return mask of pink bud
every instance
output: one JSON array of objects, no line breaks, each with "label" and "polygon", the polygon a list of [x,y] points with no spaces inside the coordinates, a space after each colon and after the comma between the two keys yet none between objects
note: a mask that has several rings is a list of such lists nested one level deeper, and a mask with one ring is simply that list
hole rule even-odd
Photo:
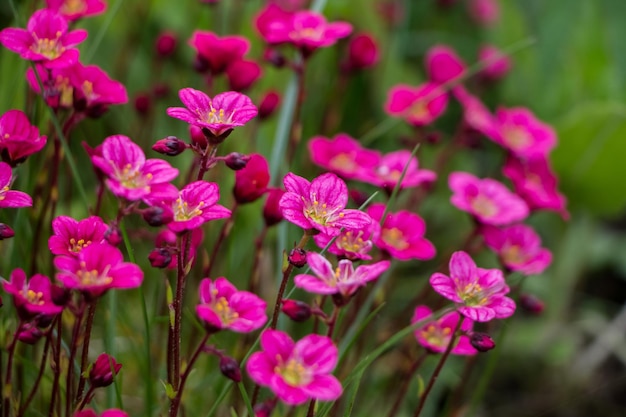
[{"label": "pink bud", "polygon": [[166,268],[171,264],[172,260],[172,256],[170,250],[163,248],[154,248],[150,253],[148,257],[150,263],[152,267],[157,268]]},{"label": "pink bud", "polygon": [[291,320],[298,322],[302,322],[307,320],[311,317],[312,313],[311,308],[307,303],[301,301],[295,300],[287,299],[282,301],[281,311],[287,315]]},{"label": "pink bud", "polygon": [[492,338],[487,334],[478,332],[473,332],[469,335],[470,343],[474,348],[480,352],[486,352],[495,348],[496,345]]},{"label": "pink bud", "polygon": [[173,215],[172,211],[161,207],[154,206],[143,210],[142,215],[143,219],[152,227],[159,227],[165,225],[169,223],[173,220]]},{"label": "pink bud", "polygon": [[220,359],[219,365],[221,373],[228,378],[237,383],[241,382],[241,373],[239,363],[234,359],[228,356],[222,355]]},{"label": "pink bud", "polygon": [[200,127],[193,125],[189,125],[189,132],[191,140],[192,145],[199,149],[204,150],[208,145],[208,141],[206,136]]},{"label": "pink bud", "polygon": [[27,324],[22,327],[22,329],[17,336],[19,341],[26,344],[33,345],[43,336],[43,332],[38,328],[34,325],[30,324]]},{"label": "pink bud", "polygon": [[519,299],[521,307],[526,311],[531,314],[536,315],[540,315],[545,308],[545,303],[540,299],[534,295],[526,293],[521,294]]},{"label": "pink bud", "polygon": [[281,68],[285,66],[287,62],[286,58],[278,50],[274,48],[268,47],[264,52],[263,59],[269,62],[277,68]]},{"label": "pink bud", "polygon": [[105,387],[111,385],[115,375],[117,375],[121,368],[122,364],[117,363],[113,357],[105,353],[101,353],[92,366],[89,376],[89,380],[92,386],[97,388],[100,387]]},{"label": "pink bud", "polygon": [[235,171],[238,171],[245,168],[250,158],[249,156],[237,152],[233,152],[226,156],[225,160],[225,164],[231,169]]},{"label": "pink bud", "polygon": [[121,244],[123,240],[119,227],[115,224],[111,224],[105,233],[104,237],[105,239],[109,244],[113,246],[117,246]]},{"label": "pink bud", "polygon": [[377,63],[379,58],[379,53],[378,46],[375,40],[371,35],[363,33],[352,38],[348,46],[348,56],[343,68],[348,71],[360,70],[371,67]]},{"label": "pink bud", "polygon": [[162,154],[170,156],[174,156],[178,155],[187,149],[188,145],[183,141],[174,136],[169,136],[165,138],[158,141],[152,146],[152,150]]},{"label": "pink bud", "polygon": [[267,161],[261,154],[251,154],[246,166],[242,169],[237,171],[235,175],[235,185],[233,189],[233,193],[236,200],[239,204],[243,204],[253,202],[262,196],[265,192],[270,179],[269,166]]},{"label": "pink bud", "polygon": [[467,3],[470,14],[475,21],[479,24],[484,26],[488,26],[496,22],[499,18],[499,8],[497,0],[469,0]]},{"label": "pink bud", "polygon": [[265,222],[268,227],[272,226],[280,222],[283,218],[282,211],[280,210],[279,203],[282,196],[285,192],[281,189],[270,189],[263,210],[263,215]]},{"label": "pink bud", "polygon": [[290,264],[298,268],[300,268],[306,265],[307,263],[306,251],[304,249],[300,248],[293,248],[288,256],[288,260]]},{"label": "pink bud", "polygon": [[135,96],[134,103],[134,107],[138,114],[143,115],[148,114],[152,106],[151,98],[150,98],[149,94],[144,92],[145,93],[140,93]]},{"label": "pink bud", "polygon": [[242,91],[251,87],[262,75],[262,70],[259,64],[253,61],[245,60],[240,60],[232,63],[227,67],[226,72],[230,89],[236,91]]},{"label": "pink bud", "polygon": [[15,233],[14,232],[12,228],[7,225],[3,223],[0,223],[0,240],[8,239],[9,238],[13,237]]},{"label": "pink bud", "polygon": [[177,38],[176,34],[170,31],[165,31],[159,35],[155,43],[155,48],[158,55],[162,58],[168,57],[174,53],[177,45]]},{"label": "pink bud", "polygon": [[280,96],[277,92],[273,91],[269,91],[262,99],[258,111],[258,116],[260,120],[264,120],[270,117],[274,112],[279,105],[281,100]]},{"label": "pink bud", "polygon": [[444,83],[454,79],[463,74],[465,70],[465,65],[455,52],[454,50],[446,46],[440,45],[436,45],[429,50],[425,58],[426,68],[430,80],[436,83]]},{"label": "pink bud", "polygon": [[482,47],[479,52],[479,60],[485,63],[486,65],[481,72],[482,76],[490,80],[497,80],[505,76],[511,70],[511,61],[508,57],[504,55],[494,46],[487,45]]}]

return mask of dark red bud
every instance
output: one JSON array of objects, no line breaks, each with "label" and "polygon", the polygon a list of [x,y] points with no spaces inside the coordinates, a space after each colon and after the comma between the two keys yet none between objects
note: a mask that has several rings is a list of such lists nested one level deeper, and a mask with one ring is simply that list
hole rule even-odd
[{"label": "dark red bud", "polygon": [[148,257],[150,263],[152,267],[159,268],[166,268],[171,264],[172,260],[172,255],[169,249],[163,248],[154,248],[150,253]]},{"label": "dark red bud", "polygon": [[58,285],[53,284],[51,287],[51,298],[54,304],[60,306],[65,306],[70,300],[71,296],[71,292],[68,288],[62,287]]},{"label": "dark red bud", "polygon": [[478,332],[473,332],[469,335],[470,343],[474,348],[480,352],[486,352],[495,348],[496,345],[492,338],[487,334]]},{"label": "dark red bud", "polygon": [[274,113],[276,109],[279,105],[281,99],[279,93],[272,91],[268,91],[262,99],[259,105],[258,116],[260,120],[264,120],[270,117]]},{"label": "dark red bud", "polygon": [[117,375],[121,368],[122,364],[117,363],[113,357],[105,353],[101,353],[92,366],[89,375],[90,385],[97,388],[100,387],[105,387],[111,385],[115,375]]},{"label": "dark red bud", "polygon": [[241,170],[241,169],[245,168],[248,162],[249,156],[237,152],[233,152],[226,156],[225,160],[225,164],[231,169],[235,171]]},{"label": "dark red bud", "polygon": [[272,398],[264,402],[256,404],[253,409],[255,417],[270,417],[276,405],[276,398]]},{"label": "dark red bud", "polygon": [[543,301],[534,295],[526,293],[521,294],[519,299],[520,305],[525,311],[534,315],[539,315],[544,311],[545,305]]},{"label": "dark red bud", "polygon": [[173,214],[171,210],[166,209],[159,207],[154,206],[143,210],[142,215],[143,219],[151,226],[155,227],[159,227],[165,225],[169,223],[173,220]]},{"label": "dark red bud", "polygon": [[193,65],[194,70],[198,72],[199,73],[204,73],[208,71],[210,67],[210,63],[205,59],[202,57],[198,55],[195,59]]},{"label": "dark red bud", "polygon": [[298,248],[293,248],[288,256],[288,260],[290,264],[298,268],[300,268],[306,265],[307,263],[306,251],[304,249]]},{"label": "dark red bud", "polygon": [[302,322],[307,320],[311,317],[312,313],[311,308],[307,303],[301,301],[295,300],[287,299],[282,301],[281,311],[287,315],[291,320],[298,322]]},{"label": "dark red bud", "polygon": [[285,57],[277,49],[271,48],[267,48],[264,52],[263,58],[270,63],[276,67],[280,68],[286,65],[287,61]]},{"label": "dark red bud", "polygon": [[113,246],[117,246],[121,243],[123,239],[120,230],[118,226],[114,224],[115,225],[110,225],[106,232],[105,233],[104,237],[107,242],[111,245]]},{"label": "dark red bud", "polygon": [[196,126],[190,125],[189,130],[191,142],[195,147],[202,150],[206,148],[208,144],[207,138],[202,129],[202,128]]},{"label": "dark red bud", "polygon": [[178,155],[184,151],[188,146],[185,142],[181,140],[174,136],[169,136],[165,138],[158,141],[152,146],[152,150],[162,154],[170,156],[174,156]]},{"label": "dark red bud", "polygon": [[379,55],[378,46],[374,38],[368,34],[359,34],[351,39],[348,46],[348,55],[343,69],[347,71],[361,70],[375,65],[378,61]]},{"label": "dark red bud", "polygon": [[171,89],[169,85],[165,83],[159,83],[154,85],[152,89],[152,93],[154,97],[154,98],[158,99],[166,97],[169,95]]},{"label": "dark red bud", "polygon": [[251,87],[262,75],[262,70],[260,65],[253,61],[244,60],[240,60],[231,63],[226,69],[226,73],[230,90],[239,91],[243,91]]},{"label": "dark red bud", "polygon": [[220,359],[219,365],[221,373],[226,377],[237,383],[241,381],[241,373],[239,363],[234,359],[228,356],[221,356]]},{"label": "dark red bud", "polygon": [[272,226],[278,223],[283,220],[283,216],[279,204],[281,198],[285,191],[281,189],[270,189],[263,210],[263,215],[265,222],[268,227]]},{"label": "dark red bud", "polygon": [[15,233],[14,232],[11,227],[3,223],[0,223],[0,240],[8,239],[9,238],[13,237]]},{"label": "dark red bud", "polygon": [[155,43],[156,52],[160,57],[164,58],[168,57],[174,53],[178,42],[177,37],[174,33],[169,31],[165,31],[159,35]]},{"label": "dark red bud", "polygon": [[136,95],[134,99],[134,107],[138,114],[143,115],[147,115],[152,107],[152,103],[150,95],[144,92]]},{"label": "dark red bud", "polygon": [[158,233],[155,240],[155,247],[173,246],[172,247],[176,246],[177,241],[177,237],[175,233],[168,229],[167,229]]},{"label": "dark red bud", "polygon": [[43,336],[43,332],[33,324],[25,324],[22,329],[17,336],[18,340],[26,344],[33,345]]}]

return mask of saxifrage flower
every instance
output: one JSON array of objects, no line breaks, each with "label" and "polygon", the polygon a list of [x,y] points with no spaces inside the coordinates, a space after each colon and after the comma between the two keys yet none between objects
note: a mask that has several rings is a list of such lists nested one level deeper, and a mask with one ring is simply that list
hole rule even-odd
[{"label": "saxifrage flower", "polygon": [[[473,355],[477,353],[476,349],[471,346],[469,338],[465,333],[471,331],[473,326],[473,321],[461,315],[457,312],[450,312],[436,320],[432,320],[421,327],[415,330],[414,334],[419,344],[429,351],[436,353],[443,353],[447,348],[451,340],[453,331],[456,329],[459,320],[464,320],[459,329],[463,333],[456,340],[450,353],[458,355]],[[415,310],[410,324],[414,324],[429,319],[433,314],[431,308],[420,304]]]},{"label": "saxifrage flower", "polygon": [[75,256],[86,247],[93,243],[102,243],[108,228],[107,224],[98,216],[91,216],[85,219],[79,221],[67,216],[58,216],[52,222],[53,235],[48,239],[48,245],[51,252],[55,255],[60,255]]},{"label": "saxifrage flower", "polygon": [[32,206],[32,198],[24,192],[12,190],[10,188],[13,181],[12,168],[7,164],[3,162],[0,162],[0,208],[15,208],[28,207]]},{"label": "saxifrage flower", "polygon": [[40,274],[35,274],[28,280],[26,274],[23,270],[18,268],[12,271],[10,281],[2,280],[2,284],[5,291],[13,296],[14,303],[17,309],[24,315],[33,317],[40,314],[45,315],[54,315],[60,313],[64,307],[55,304],[52,299],[51,284],[48,277]]}]

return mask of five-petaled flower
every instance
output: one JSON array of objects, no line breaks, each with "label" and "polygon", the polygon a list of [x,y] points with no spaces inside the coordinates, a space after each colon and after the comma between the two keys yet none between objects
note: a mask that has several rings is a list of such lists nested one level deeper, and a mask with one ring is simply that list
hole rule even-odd
[{"label": "five-petaled flower", "polygon": [[417,87],[413,87],[406,85],[398,85],[393,87],[388,93],[388,97],[385,106],[385,110],[389,115],[402,118],[412,125],[417,127],[428,125],[441,115],[446,109],[448,100],[447,93],[435,83],[428,82]]},{"label": "five-petaled flower", "polygon": [[[436,320],[433,319],[421,327],[415,330],[414,334],[419,344],[429,351],[436,353],[443,353],[447,348],[451,340],[453,331],[457,328],[459,320],[464,320],[459,329],[462,333],[456,340],[450,353],[458,355],[473,355],[478,352],[471,346],[469,337],[465,334],[473,329],[473,321],[467,318],[462,316],[457,312],[450,312]],[[432,310],[428,306],[421,305],[415,308],[414,314],[411,320],[411,324],[415,324],[422,321],[427,320],[433,316]]]},{"label": "five-petaled flower", "polygon": [[496,318],[500,319],[509,317],[515,312],[515,304],[513,300],[505,295],[509,292],[509,288],[506,284],[502,271],[495,269],[483,269],[478,267],[467,253],[460,251],[453,253],[449,264],[450,276],[435,272],[430,279],[430,284],[436,292],[457,304],[457,311],[472,320],[480,322],[486,322]]},{"label": "five-petaled flower", "polygon": [[91,216],[85,219],[79,221],[67,216],[58,216],[52,222],[53,235],[48,239],[48,245],[51,252],[55,255],[75,256],[86,247],[93,243],[102,243],[104,239],[108,227],[100,217],[96,216]]},{"label": "five-petaled flower", "polygon": [[28,280],[24,271],[18,268],[12,271],[10,281],[2,280],[2,284],[5,291],[13,296],[14,304],[24,319],[28,316],[32,317],[40,314],[50,316],[60,313],[64,308],[55,304],[52,299],[51,284],[48,277],[37,273]]},{"label": "five-petaled flower", "polygon": [[330,374],[336,366],[338,358],[338,352],[337,348],[329,337],[313,334],[306,336],[295,343],[286,333],[276,330],[267,329],[262,333],[260,343],[263,350],[252,354],[246,365],[247,371],[253,381],[258,384],[269,387],[277,396],[280,400],[290,405],[299,405],[311,398],[323,401],[331,401],[336,399],[342,394],[342,388],[340,382]]},{"label": "five-petaled flower", "polygon": [[39,129],[35,126],[31,125],[26,115],[21,110],[9,110],[0,117],[0,153],[2,158],[13,165],[23,161],[26,157],[39,151],[44,147],[47,141],[47,136],[39,134]]},{"label": "five-petaled flower", "polygon": [[240,291],[223,276],[213,280],[206,278],[201,281],[199,290],[200,302],[196,307],[197,314],[206,324],[208,329],[213,332],[219,330],[226,329],[240,333],[245,333],[253,331],[259,328],[267,321],[266,310],[266,302],[254,294],[247,291]]},{"label": "five-petaled flower", "polygon": [[46,0],[47,8],[59,13],[67,19],[71,21],[73,20],[77,20],[83,17],[93,16],[104,13],[108,4],[103,0]]},{"label": "five-petaled flower", "polygon": [[279,204],[285,219],[306,230],[315,229],[332,236],[338,235],[341,228],[354,229],[359,229],[371,223],[371,218],[363,212],[345,208],[348,200],[348,190],[345,182],[332,173],[326,173],[314,179],[310,182],[303,178],[292,173],[288,173],[284,179],[284,185],[287,192],[282,196]]},{"label": "five-petaled flower", "polygon": [[13,180],[12,169],[9,165],[3,162],[0,162],[0,208],[15,208],[28,207],[32,206],[32,198],[27,194],[23,192],[10,189]]}]

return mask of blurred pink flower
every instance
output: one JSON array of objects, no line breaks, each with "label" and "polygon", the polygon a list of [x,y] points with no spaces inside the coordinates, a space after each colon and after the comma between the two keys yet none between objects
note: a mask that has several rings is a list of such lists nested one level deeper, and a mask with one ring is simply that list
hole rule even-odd
[{"label": "blurred pink flower", "polygon": [[107,224],[98,216],[91,216],[85,219],[79,221],[67,216],[58,216],[52,222],[53,235],[48,239],[48,246],[53,255],[60,255],[75,256],[86,247],[93,243],[102,243],[108,228]]},{"label": "blurred pink flower", "polygon": [[119,372],[123,365],[119,363],[113,357],[105,353],[102,353],[97,357],[90,370],[89,375],[89,379],[91,386],[98,388],[109,386],[113,383],[115,377]]},{"label": "blurred pink flower", "polygon": [[468,212],[483,224],[498,225],[504,225],[523,220],[529,215],[528,205],[517,195],[508,190],[503,184],[490,178],[480,179],[466,172],[452,172],[449,177],[449,187],[453,192],[451,203],[459,209]]},{"label": "blurred pink flower", "polygon": [[[73,97],[74,88],[70,80],[73,66],[78,65],[78,61],[72,65],[62,68],[47,69],[41,64],[36,64],[34,69],[28,68],[26,74],[26,78],[29,85],[35,92],[42,95],[48,105],[53,108],[72,108],[74,101],[74,95]],[[38,81],[40,80],[43,87],[43,94]],[[35,73],[36,69],[37,75]],[[39,80],[37,78],[38,74]]]},{"label": "blurred pink flower", "polygon": [[351,297],[360,287],[364,286],[369,282],[378,278],[383,272],[389,268],[390,261],[382,261],[368,265],[360,265],[355,270],[352,261],[348,260],[340,260],[337,268],[333,269],[332,264],[323,256],[314,252],[307,252],[307,262],[311,269],[314,275],[306,274],[299,274],[294,277],[295,286],[303,289],[311,293],[328,295],[339,294],[345,298]]},{"label": "blurred pink flower", "polygon": [[553,171],[547,158],[535,158],[524,161],[512,156],[507,159],[503,169],[503,174],[512,181],[516,193],[522,197],[527,203],[531,210],[550,210],[560,213],[564,220],[569,219],[569,214],[566,208],[567,203],[566,199],[558,190],[558,181],[556,176]]},{"label": "blurred pink flower", "polygon": [[73,417],[128,417],[128,414],[121,410],[117,409],[111,409],[103,411],[100,415],[96,414],[96,412],[90,409],[85,409],[87,410],[78,411],[73,414]]},{"label": "blurred pink flower", "polygon": [[260,154],[250,154],[246,166],[242,169],[235,172],[235,184],[233,189],[233,193],[236,201],[240,204],[252,202],[258,199],[266,192],[270,179],[269,165],[265,157]]},{"label": "blurred pink flower", "polygon": [[427,52],[425,59],[426,71],[430,81],[440,84],[453,80],[463,74],[466,66],[453,49],[444,45],[436,45]]},{"label": "blurred pink flower", "polygon": [[259,119],[263,120],[269,118],[275,111],[280,104],[281,98],[280,94],[275,91],[268,91],[261,100],[259,105],[258,112]]},{"label": "blurred pink flower", "polygon": [[[378,225],[374,222],[369,225],[359,229],[343,229],[328,249],[328,252],[352,260],[369,260],[373,258],[367,253],[372,249],[373,245],[372,240],[375,240],[377,236]],[[325,248],[334,237],[321,233],[312,237],[319,248]]]},{"label": "blurred pink flower", "polygon": [[496,143],[502,143],[502,141],[499,122],[484,104],[476,97],[471,94],[462,86],[457,86],[452,91],[454,95],[462,106],[464,111],[464,121],[468,126],[484,135]]},{"label": "blurred pink flower", "polygon": [[199,289],[200,303],[196,307],[197,314],[207,325],[210,331],[216,331],[225,329],[240,333],[245,333],[253,331],[259,328],[267,321],[266,310],[266,302],[248,291],[239,291],[224,276],[213,280],[206,278],[201,281]]},{"label": "blurred pink flower", "polygon": [[83,29],[68,31],[68,22],[63,16],[47,9],[36,10],[28,21],[27,29],[15,28],[6,28],[0,31],[0,44],[12,51],[19,54],[23,59],[41,63],[47,68],[58,68],[70,66],[79,60],[79,50],[73,47],[87,39],[87,31]]},{"label": "blurred pink flower", "polygon": [[352,179],[362,177],[371,177],[366,172],[379,163],[380,155],[377,151],[363,148],[358,141],[346,134],[340,133],[331,139],[321,136],[317,136],[309,140],[308,144],[309,154],[313,163],[325,169],[332,171],[341,176],[347,179]]},{"label": "blurred pink flower", "polygon": [[231,211],[223,206],[217,203],[220,197],[218,184],[200,180],[190,183],[178,192],[178,197],[172,200],[166,200],[161,204],[165,209],[173,211],[173,221],[167,224],[169,229],[177,233],[187,230],[192,230],[197,228],[208,221],[231,217]]},{"label": "blurred pink flower", "polygon": [[272,27],[275,25],[285,26],[292,16],[294,11],[296,10],[290,11],[282,7],[275,2],[270,2],[254,17],[254,23],[258,32],[266,42],[271,43],[268,39],[268,35],[272,32]]},{"label": "blurred pink flower", "polygon": [[121,83],[110,78],[106,72],[96,65],[83,66],[80,62],[72,67],[70,74],[70,81],[74,89],[74,100],[77,107],[85,106],[87,110],[93,110],[97,107],[95,116],[99,116],[109,105],[113,105],[124,104],[128,102],[128,96],[125,86]]},{"label": "blurred pink flower", "polygon": [[267,226],[272,226],[278,223],[283,220],[283,216],[280,207],[280,200],[285,193],[285,191],[279,188],[270,188],[267,193],[267,198],[263,207],[263,217]]},{"label": "blurred pink flower", "polygon": [[517,157],[527,159],[531,158],[546,157],[556,144],[557,140],[556,134],[551,126],[543,123],[536,118],[531,111],[525,108],[510,108],[512,109],[499,108],[496,114],[500,127],[500,140],[499,144],[507,149]]},{"label": "blurred pink flower", "polygon": [[97,167],[107,176],[106,183],[111,192],[117,196],[132,201],[142,200],[147,201],[169,194],[175,194],[175,189],[169,182],[178,175],[178,170],[174,168],[167,162],[161,159],[146,159],[142,149],[129,138],[123,135],[114,135],[106,138],[102,145],[102,156],[95,155],[91,157],[93,164]]},{"label": "blurred pink flower", "polygon": [[479,60],[486,65],[481,71],[482,76],[490,80],[497,80],[504,77],[510,70],[512,65],[510,58],[502,53],[499,49],[491,45],[483,45],[479,51]]},{"label": "blurred pink flower", "polygon": [[51,316],[60,313],[64,307],[54,304],[52,299],[51,284],[48,277],[40,274],[35,274],[28,280],[26,274],[23,270],[18,268],[11,271],[10,281],[2,280],[2,285],[5,291],[13,297],[13,301],[22,318],[33,317],[39,315]]},{"label": "blurred pink flower", "polygon": [[470,15],[478,24],[486,26],[492,25],[499,19],[500,15],[498,0],[468,0],[467,4]]},{"label": "blurred pink flower", "polygon": [[550,251],[541,247],[541,239],[532,227],[522,224],[518,224],[509,227],[501,228],[490,226],[484,226],[481,230],[486,245],[496,253],[505,267],[512,271],[517,271],[527,275],[540,274],[551,264],[552,259],[552,255]]},{"label": "blurred pink flower", "polygon": [[256,61],[242,59],[232,62],[227,68],[226,73],[230,89],[234,91],[243,91],[249,89],[262,75],[262,68]]},{"label": "blurred pink flower", "polygon": [[416,187],[422,184],[432,182],[436,180],[436,173],[430,170],[423,169],[419,169],[418,159],[411,156],[411,152],[407,150],[399,150],[382,155],[375,167],[371,172],[371,178],[363,177],[357,177],[359,180],[391,190],[395,188],[401,176],[404,169],[408,165],[405,175],[402,180],[400,188]]},{"label": "blurred pink flower", "polygon": [[39,129],[35,126],[31,125],[26,115],[21,110],[9,110],[0,117],[0,153],[3,159],[14,164],[21,162],[27,157],[41,150],[46,144],[47,140],[47,136],[39,134]]},{"label": "blurred pink flower", "polygon": [[122,254],[120,250],[106,243],[93,243],[79,252],[76,257],[64,256],[58,256],[54,258],[54,265],[59,271],[55,277],[67,288],[87,293],[94,297],[100,296],[109,289],[127,289],[139,287],[143,280],[143,272],[136,264],[124,262]]},{"label": "blurred pink flower", "polygon": [[337,348],[329,337],[313,334],[306,336],[295,343],[286,333],[276,330],[267,329],[262,333],[260,343],[263,350],[252,354],[246,365],[247,371],[253,381],[258,384],[269,387],[278,397],[282,401],[290,405],[299,405],[311,398],[322,401],[331,401],[336,399],[342,394],[342,388],[340,382],[330,374],[336,366],[338,358],[338,352]]},{"label": "blurred pink flower", "polygon": [[409,123],[415,126],[424,126],[430,124],[444,112],[446,108],[448,99],[447,93],[439,88],[438,84],[432,83],[426,83],[417,87],[413,87],[406,85],[399,85],[395,86],[388,92],[387,101],[385,105],[385,110],[390,116],[403,118]]},{"label": "blurred pink flower", "polygon": [[[432,259],[436,255],[436,250],[432,243],[424,237],[426,226],[424,221],[419,215],[403,210],[393,213],[388,211],[384,222],[377,233],[375,235],[379,237],[375,240],[375,245],[382,250],[386,251],[393,257],[400,260],[409,260],[413,259],[426,260]],[[385,205],[381,203],[375,203],[368,207],[367,212],[372,218],[376,224],[380,222],[385,209]]]},{"label": "blurred pink flower", "polygon": [[287,192],[282,197],[279,204],[285,219],[306,230],[311,229],[316,229],[323,233],[333,236],[338,235],[341,228],[357,229],[367,226],[372,220],[367,214],[358,210],[345,209],[348,199],[348,190],[345,182],[332,173],[327,173],[317,177],[311,182],[292,173],[288,173],[284,179],[284,185]]},{"label": "blurred pink flower", "polygon": [[14,208],[31,207],[33,202],[31,197],[27,194],[23,192],[10,189],[13,181],[12,168],[7,164],[3,162],[0,162],[0,208]]},{"label": "blurred pink flower", "polygon": [[379,60],[379,48],[375,39],[372,35],[365,33],[360,33],[351,38],[348,45],[347,57],[342,65],[342,69],[345,71],[353,71],[365,69],[374,66]]},{"label": "blurred pink flower", "polygon": [[515,302],[506,296],[509,290],[501,270],[495,269],[483,269],[478,267],[467,253],[461,251],[453,253],[449,264],[450,276],[435,272],[430,279],[430,284],[437,293],[457,304],[457,311],[469,319],[480,322],[486,322],[496,318],[501,319],[509,317],[515,312]]},{"label": "blurred pink flower", "polygon": [[195,30],[191,38],[188,43],[196,50],[197,59],[201,61],[201,66],[204,65],[215,75],[223,73],[231,63],[242,59],[250,48],[250,44],[249,40],[241,36],[227,36],[221,37],[210,31]]},{"label": "blurred pink flower", "polygon": [[216,138],[224,138],[233,128],[244,125],[258,114],[258,110],[248,96],[235,92],[226,92],[217,95],[212,99],[201,91],[190,88],[184,88],[179,91],[179,97],[187,108],[171,107],[167,109],[167,114],[171,117],[176,118],[209,131]]},{"label": "blurred pink flower", "polygon": [[[429,351],[435,353],[443,353],[447,348],[450,342],[452,336],[452,332],[456,329],[459,320],[464,320],[459,330],[463,333],[457,339],[450,353],[457,355],[473,355],[478,352],[471,345],[469,339],[466,333],[471,331],[473,327],[473,321],[461,315],[457,312],[450,312],[438,319],[434,320],[415,330],[414,334],[419,344]],[[432,317],[432,310],[428,307],[420,304],[415,310],[410,324],[414,324]]]},{"label": "blurred pink flower", "polygon": [[107,7],[105,0],[46,0],[47,7],[48,9],[59,13],[68,20],[72,21],[84,17],[93,16],[104,13]]}]

